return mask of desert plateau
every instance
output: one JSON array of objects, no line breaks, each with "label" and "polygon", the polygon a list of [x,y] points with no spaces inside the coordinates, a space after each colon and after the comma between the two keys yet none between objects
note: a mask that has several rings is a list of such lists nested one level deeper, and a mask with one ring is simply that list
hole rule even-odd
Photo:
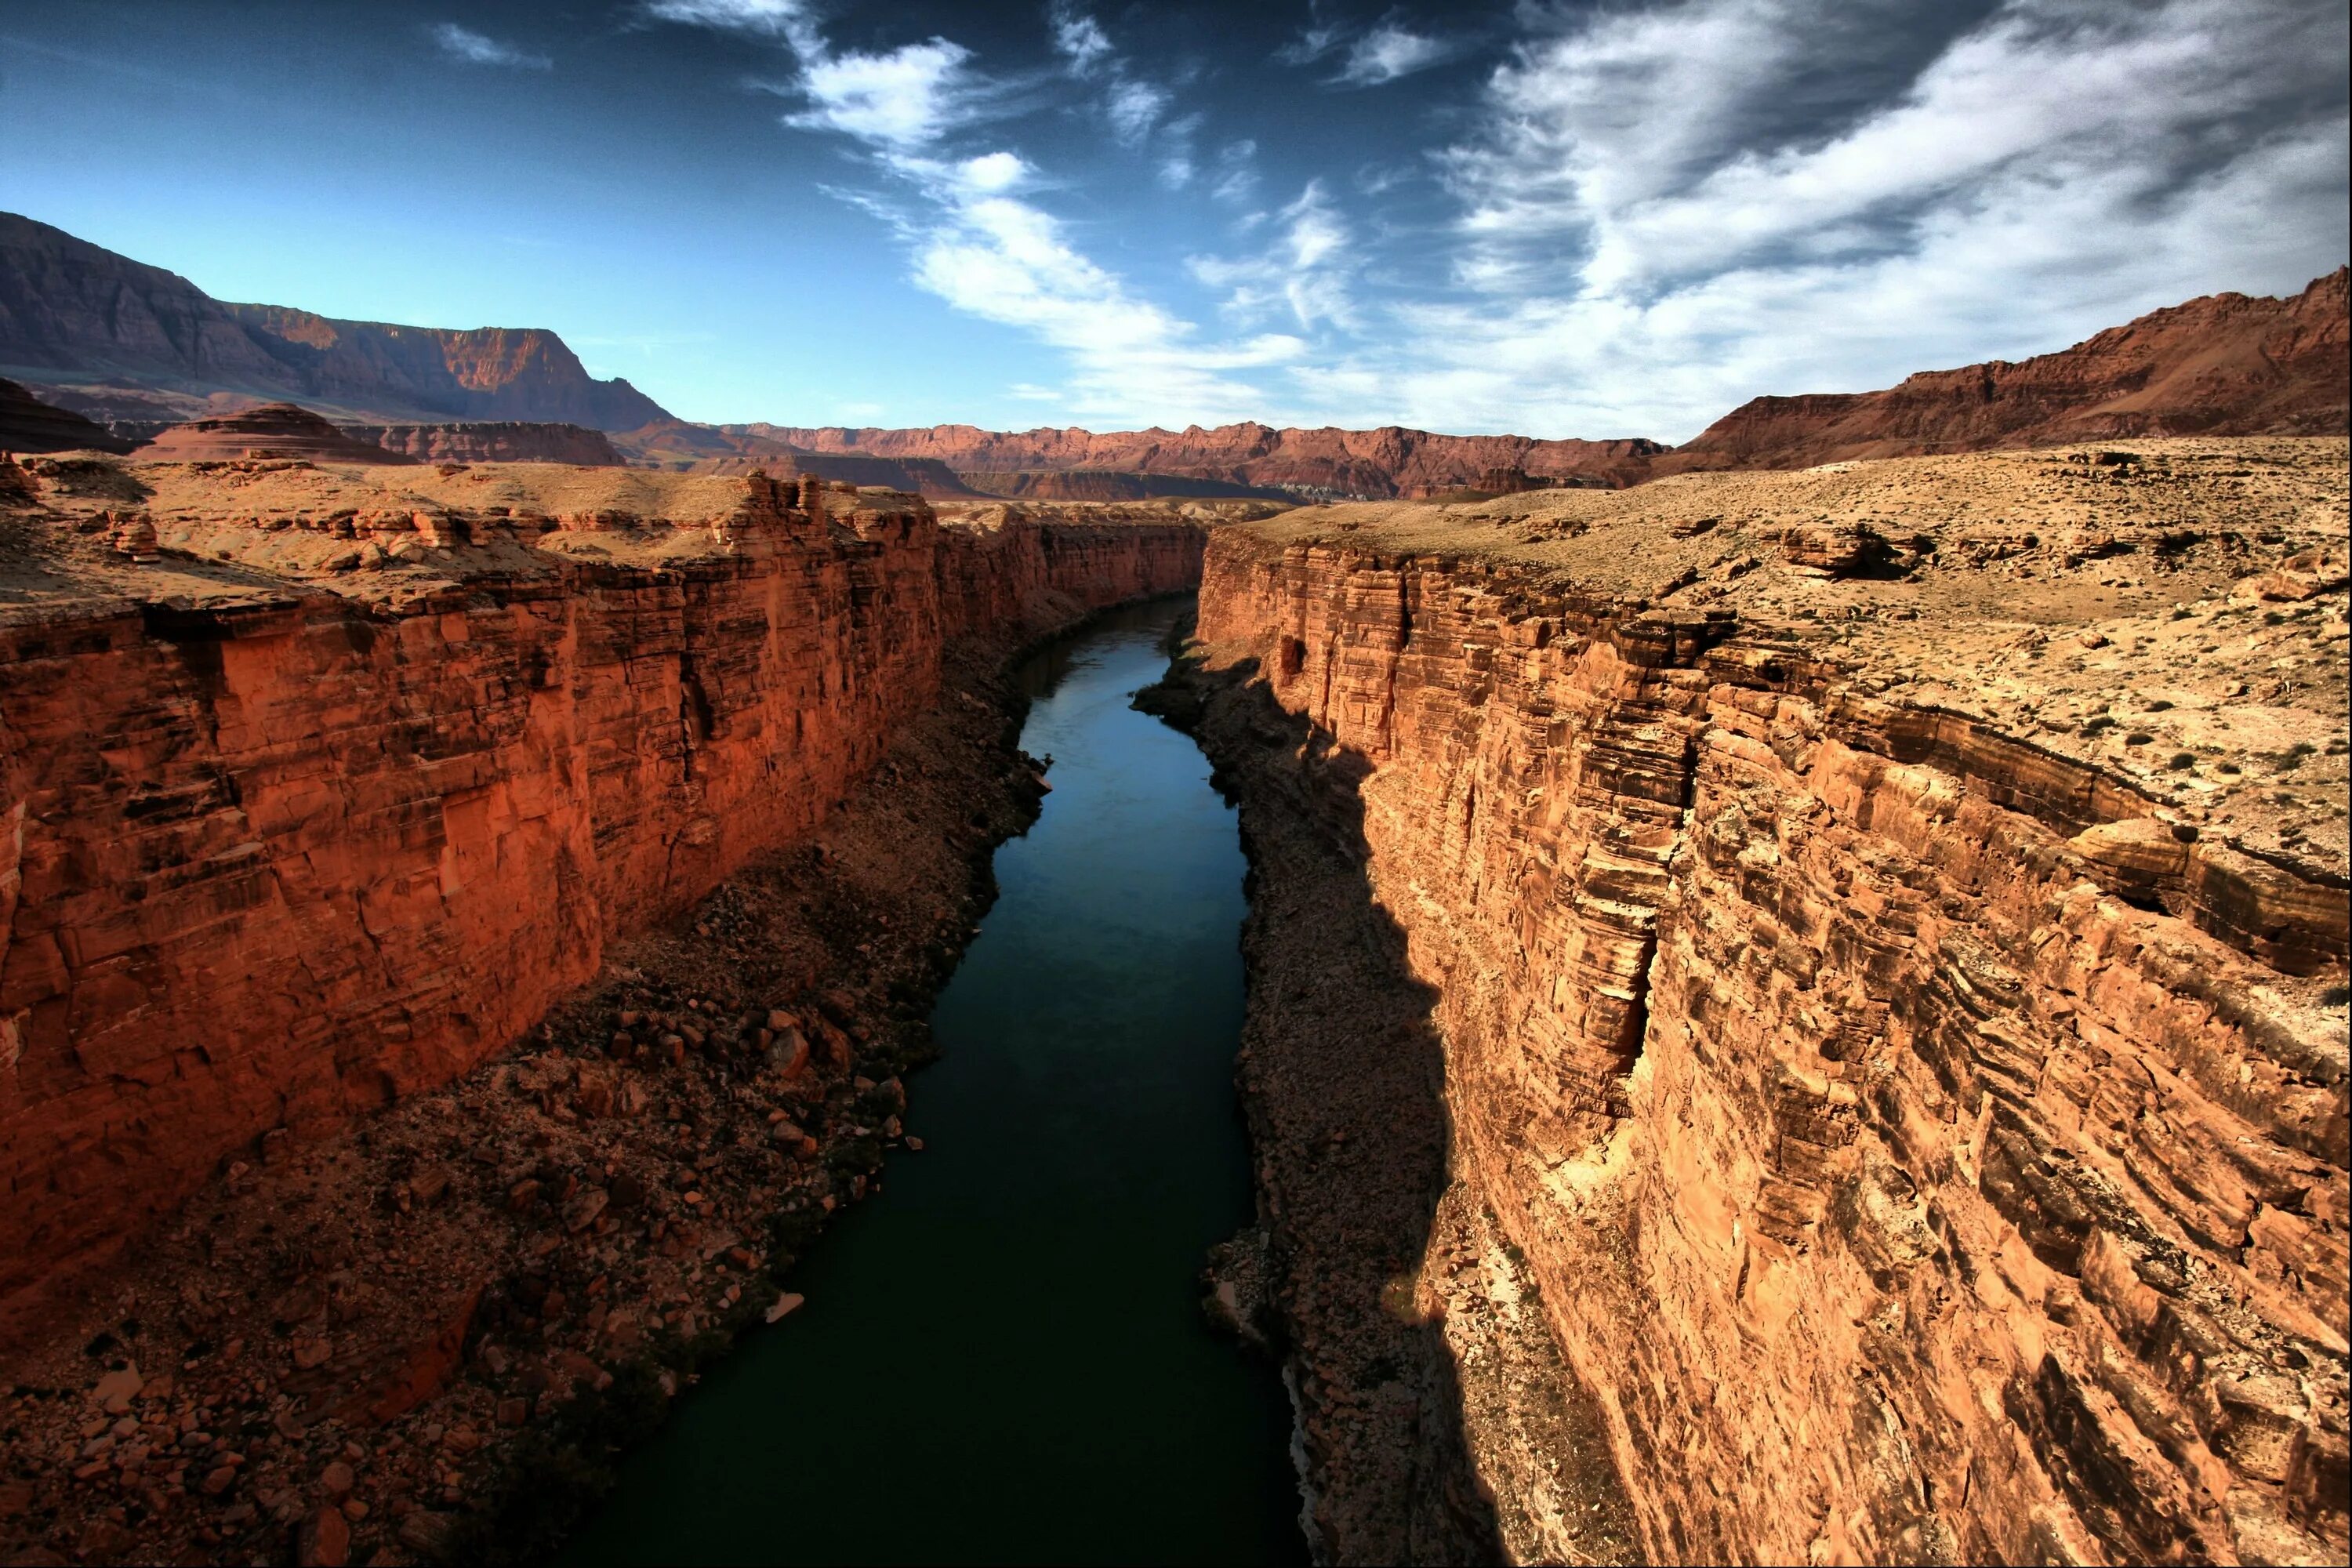
[{"label": "desert plateau", "polygon": [[1,29],[0,359],[0,1562],[30,1565],[918,1563],[2331,1564],[2352,1553],[2352,396],[2344,17],[2306,0],[1998,0],[1956,12],[1728,0],[1475,6],[898,7],[797,0],[144,9],[76,0]]}]

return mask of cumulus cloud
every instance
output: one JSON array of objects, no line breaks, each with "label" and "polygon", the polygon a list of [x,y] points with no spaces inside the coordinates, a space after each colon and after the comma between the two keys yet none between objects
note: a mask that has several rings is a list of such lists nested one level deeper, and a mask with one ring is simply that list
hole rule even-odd
[{"label": "cumulus cloud", "polygon": [[551,70],[552,60],[545,55],[533,54],[453,22],[444,22],[428,28],[429,36],[446,56],[467,65],[542,70]]}]

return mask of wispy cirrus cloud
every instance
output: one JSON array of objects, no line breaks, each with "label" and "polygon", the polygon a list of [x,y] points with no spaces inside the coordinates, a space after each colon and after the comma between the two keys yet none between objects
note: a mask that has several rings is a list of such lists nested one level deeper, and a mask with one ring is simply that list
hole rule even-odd
[{"label": "wispy cirrus cloud", "polygon": [[552,69],[552,59],[544,54],[534,54],[454,22],[443,22],[428,27],[427,34],[444,55],[461,63],[473,66],[545,70]]},{"label": "wispy cirrus cloud", "polygon": [[2291,288],[2341,261],[2346,209],[2345,42],[2339,16],[2300,2],[2014,0],[1912,58],[1885,41],[1905,21],[1902,5],[1822,9],[1787,0],[1695,0],[1686,4],[1604,14],[1520,44],[1486,84],[1477,129],[1442,154],[1447,189],[1459,205],[1447,253],[1460,297],[1398,303],[1395,335],[1319,369],[1311,390],[1339,402],[1408,386],[1402,415],[1681,438],[1754,393],[1883,385],[1912,369],[2045,349],[2228,279]]},{"label": "wispy cirrus cloud", "polygon": [[1397,24],[1382,23],[1351,41],[1334,81],[1346,85],[1366,87],[1382,85],[1450,60],[1462,51],[1458,44],[1431,35],[1417,33]]},{"label": "wispy cirrus cloud", "polygon": [[[800,69],[790,89],[806,101],[785,123],[846,138],[886,185],[834,192],[891,225],[910,257],[912,282],[962,312],[1022,331],[1065,355],[1071,376],[1053,396],[1072,412],[1141,420],[1177,408],[1195,417],[1238,417],[1266,401],[1264,389],[1236,376],[1294,361],[1305,346],[1295,336],[1265,331],[1238,341],[1212,341],[1185,315],[1139,293],[1126,279],[1086,255],[1065,223],[1034,200],[1041,173],[1013,149],[970,150],[976,105],[992,92],[965,47],[941,37],[875,53],[835,51],[807,11],[784,0],[651,0],[646,14],[653,19],[771,36],[791,50]],[[1159,133],[1177,138],[1168,161],[1182,160],[1196,120],[1165,122],[1171,94],[1129,72],[1097,23],[1066,10],[1054,16],[1054,42],[1075,73],[1104,82],[1103,113],[1120,141],[1139,145]]]}]

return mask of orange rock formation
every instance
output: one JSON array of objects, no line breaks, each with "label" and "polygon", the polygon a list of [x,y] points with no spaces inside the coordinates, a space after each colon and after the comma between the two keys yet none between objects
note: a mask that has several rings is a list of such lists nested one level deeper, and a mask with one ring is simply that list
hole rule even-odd
[{"label": "orange rock formation", "polygon": [[[503,1047],[597,968],[607,942],[803,833],[860,781],[899,724],[933,700],[944,643],[975,629],[1053,626],[1093,607],[1196,582],[1202,531],[1189,521],[941,526],[918,498],[771,481],[540,466],[362,469],[258,461],[60,472],[44,511],[7,520],[11,595],[0,620],[0,1298],[58,1278],[174,1204],[226,1156],[281,1126],[299,1136],[453,1077]],[[132,530],[146,529],[151,566],[124,562]]]},{"label": "orange rock formation", "polygon": [[[1212,536],[1199,628],[1214,663],[1251,679],[1207,727],[1256,837],[1303,806],[1351,834],[1442,1031],[1454,1184],[1521,1256],[1568,1363],[1598,1400],[1644,1545],[1655,1561],[2326,1561],[2347,1549],[2347,1149],[2344,444],[2144,447],[2137,490],[2100,494],[2062,454],[1875,464],[1832,475],[1693,477],[1614,495],[1541,494],[1460,508],[1319,508]],[[1478,1474],[1523,1521],[1522,1555],[1576,1555],[1544,1511],[1548,1459],[1472,1427]],[[1310,1405],[1310,1457],[1370,1402],[1345,1391]],[[1254,978],[1255,1029],[1313,1029],[1280,1014],[1292,975]],[[1295,751],[1247,715],[1253,689],[1308,726]],[[1820,545],[1870,525],[1902,546],[1891,565]],[[1257,1092],[1281,1094],[1273,1038],[1260,1037]],[[1293,1310],[1317,1308],[1328,1271],[1295,1285]],[[1417,1299],[1439,1295],[1433,1250]]]},{"label": "orange rock formation", "polygon": [[588,466],[621,466],[625,460],[604,433],[569,424],[508,421],[440,424],[341,426],[344,435],[401,455],[430,462],[552,462]]},{"label": "orange rock formation", "polygon": [[272,458],[384,464],[409,463],[415,458],[341,431],[317,414],[289,403],[252,406],[232,414],[192,420],[166,429],[138,450],[144,459],[165,462],[216,461]]}]

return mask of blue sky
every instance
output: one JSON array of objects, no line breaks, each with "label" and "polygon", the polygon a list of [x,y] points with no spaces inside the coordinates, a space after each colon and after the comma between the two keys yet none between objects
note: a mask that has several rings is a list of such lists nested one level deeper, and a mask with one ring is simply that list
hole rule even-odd
[{"label": "blue sky", "polygon": [[813,0],[614,0],[481,5],[8,3],[0,6],[0,205],[187,276],[214,295],[423,325],[543,325],[688,418],[789,424],[1181,426],[1237,420],[1678,440],[1757,393],[1865,389],[1918,369],[2048,351],[2151,308],[2217,289],[2288,292],[2347,259],[2347,48],[2342,5],[2286,0],[1974,0],[1952,5],[1748,0],[1459,6],[815,4]]}]

